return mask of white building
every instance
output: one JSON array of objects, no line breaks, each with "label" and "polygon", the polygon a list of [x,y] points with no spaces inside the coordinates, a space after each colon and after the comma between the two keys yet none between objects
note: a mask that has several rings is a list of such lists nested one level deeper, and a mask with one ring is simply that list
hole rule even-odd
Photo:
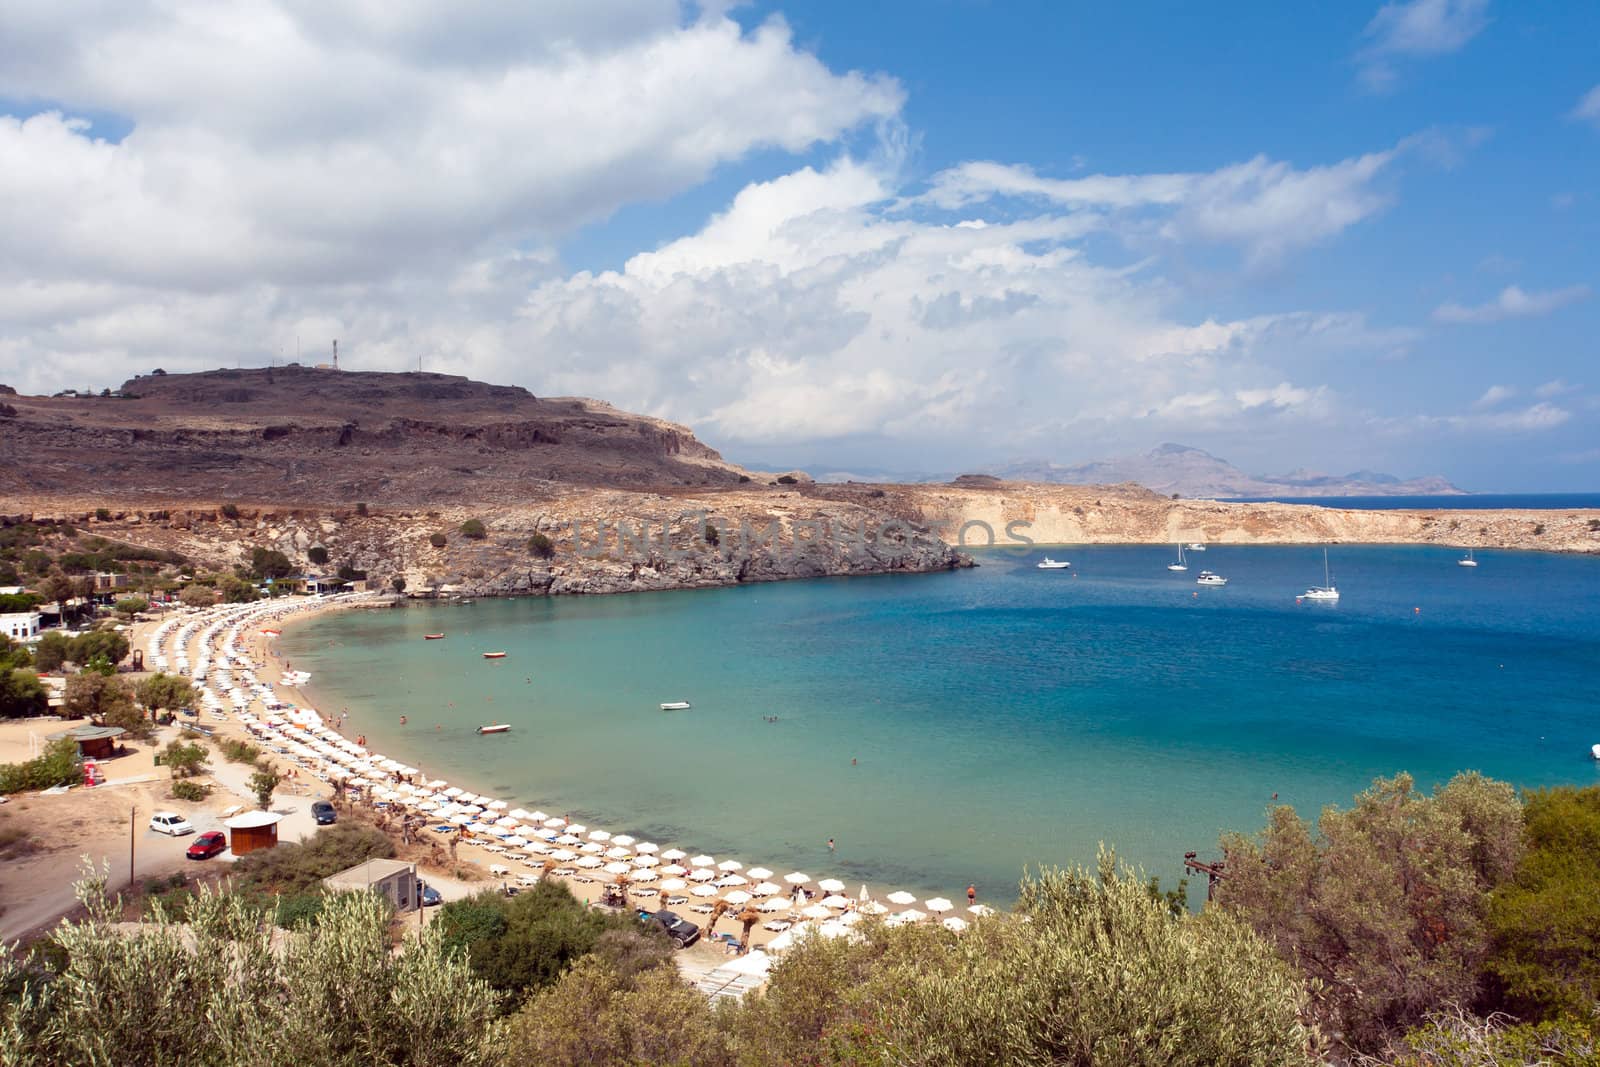
[{"label": "white building", "polygon": [[0,613],[0,635],[4,635],[16,641],[31,640],[39,634],[41,617],[38,612]]}]

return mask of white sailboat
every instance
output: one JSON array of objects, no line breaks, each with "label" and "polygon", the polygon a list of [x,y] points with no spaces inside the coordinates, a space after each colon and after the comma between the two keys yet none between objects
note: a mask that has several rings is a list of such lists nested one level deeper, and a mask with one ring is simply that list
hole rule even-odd
[{"label": "white sailboat", "polygon": [[1319,587],[1314,585],[1302,595],[1303,599],[1316,601],[1335,602],[1339,600],[1340,594],[1332,582],[1329,567],[1327,548],[1324,552],[1325,574],[1325,584]]},{"label": "white sailboat", "polygon": [[1047,555],[1042,561],[1036,564],[1037,569],[1063,569],[1071,566],[1070,562],[1066,561],[1056,561]]},{"label": "white sailboat", "polygon": [[1176,562],[1168,565],[1167,570],[1177,572],[1187,571],[1187,566],[1184,560],[1184,547],[1181,541],[1178,545],[1178,557]]},{"label": "white sailboat", "polygon": [[1479,565],[1473,556],[1472,549],[1469,548],[1465,556],[1457,561],[1458,566],[1475,568]]}]

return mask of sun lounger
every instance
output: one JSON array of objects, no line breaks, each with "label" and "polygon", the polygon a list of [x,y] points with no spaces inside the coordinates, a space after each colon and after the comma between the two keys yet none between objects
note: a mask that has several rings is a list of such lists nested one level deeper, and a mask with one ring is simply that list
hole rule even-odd
[{"label": "sun lounger", "polygon": [[792,924],[785,921],[774,920],[763,924],[761,928],[773,932],[781,932],[790,928]]},{"label": "sun lounger", "polygon": [[490,864],[489,868],[490,874],[496,876],[505,875],[510,873],[509,868],[499,864]]},{"label": "sun lounger", "polygon": [[656,889],[647,887],[633,890],[633,895],[637,897],[646,898],[652,898],[658,896],[658,892]]},{"label": "sun lounger", "polygon": [[666,898],[666,904],[669,906],[678,906],[687,902],[687,898],[682,896],[674,896]]},{"label": "sun lounger", "polygon": [[576,873],[576,869],[569,867],[562,867],[554,870],[553,873],[564,878],[572,878]]},{"label": "sun lounger", "polygon": [[690,910],[703,914],[710,914],[713,910],[713,905],[707,904],[694,904]]}]

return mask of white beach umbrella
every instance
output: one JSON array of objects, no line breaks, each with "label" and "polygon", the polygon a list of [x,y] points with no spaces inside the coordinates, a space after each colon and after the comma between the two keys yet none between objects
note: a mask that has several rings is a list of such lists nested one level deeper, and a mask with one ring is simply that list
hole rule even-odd
[{"label": "white beach umbrella", "polygon": [[953,907],[952,903],[948,899],[940,897],[927,899],[923,905],[930,913],[939,914],[950,911]]},{"label": "white beach umbrella", "polygon": [[584,824],[572,823],[567,826],[567,832],[576,835],[581,835],[586,833],[588,829]]},{"label": "white beach umbrella", "polygon": [[461,788],[452,786],[444,790],[444,796],[454,799],[462,797],[464,792]]},{"label": "white beach umbrella", "polygon": [[966,909],[969,913],[981,917],[994,914],[994,909],[987,905],[983,904],[975,904]]},{"label": "white beach umbrella", "polygon": [[883,915],[889,910],[886,906],[876,901],[869,900],[863,903],[858,904],[857,909],[858,912],[870,915]]},{"label": "white beach umbrella", "polygon": [[553,817],[543,820],[543,825],[548,828],[559,829],[566,826],[566,820],[558,817]]},{"label": "white beach umbrella", "polygon": [[769,879],[773,876],[773,872],[769,869],[762,867],[756,867],[748,869],[745,873],[748,877],[760,881],[764,881]]},{"label": "white beach umbrella", "polygon": [[942,923],[946,928],[958,933],[964,931],[969,925],[966,921],[956,916],[951,916],[943,919]]},{"label": "white beach umbrella", "polygon": [[509,811],[509,816],[520,821],[526,821],[533,820],[532,814],[523,808],[516,808]]},{"label": "white beach umbrella", "polygon": [[733,874],[728,874],[716,879],[714,884],[723,887],[736,886],[748,884],[748,880],[741,875]]},{"label": "white beach umbrella", "polygon": [[689,861],[692,866],[697,867],[712,867],[716,865],[716,860],[712,856],[702,854],[694,857]]},{"label": "white beach umbrella", "polygon": [[727,894],[722,898],[732,905],[740,905],[745,903],[752,899],[750,894],[741,890],[736,889]]},{"label": "white beach umbrella", "polygon": [[642,855],[634,858],[632,862],[639,867],[646,868],[658,866],[660,862],[656,857],[648,855]]},{"label": "white beach umbrella", "polygon": [[716,877],[715,873],[711,868],[699,867],[691,871],[687,876],[691,881],[702,882],[709,881]]},{"label": "white beach umbrella", "polygon": [[471,815],[462,813],[450,816],[449,822],[456,825],[465,826],[472,823],[473,819]]},{"label": "white beach umbrella", "polygon": [[592,856],[584,856],[577,860],[576,866],[583,868],[590,869],[601,867],[602,862],[598,857]]},{"label": "white beach umbrella", "polygon": [[786,898],[781,898],[775,897],[765,900],[757,905],[757,910],[765,912],[776,912],[789,910],[790,905]]},{"label": "white beach umbrella", "polygon": [[520,846],[523,851],[535,854],[545,854],[550,851],[547,845],[542,842],[534,841]]},{"label": "white beach umbrella", "polygon": [[510,828],[514,828],[518,826],[518,820],[508,817],[500,817],[494,821],[494,825],[506,827]]},{"label": "white beach umbrella", "polygon": [[604,868],[608,873],[617,874],[621,874],[630,873],[633,869],[629,864],[618,861],[605,864]]},{"label": "white beach umbrella", "polygon": [[904,922],[920,922],[927,918],[926,914],[914,908],[909,908],[894,916]]},{"label": "white beach umbrella", "polygon": [[817,886],[826,893],[842,893],[845,888],[844,883],[838,879],[829,878],[818,881]]},{"label": "white beach umbrella", "polygon": [[555,849],[550,854],[551,858],[555,859],[561,862],[569,862],[577,858],[577,854],[566,849]]},{"label": "white beach umbrella", "polygon": [[725,860],[716,865],[718,869],[725,872],[732,872],[741,870],[744,866],[741,862],[734,860]]},{"label": "white beach umbrella", "polygon": [[533,836],[537,837],[546,841],[552,841],[558,836],[556,831],[551,829],[540,829],[535,831]]},{"label": "white beach umbrella", "polygon": [[802,872],[790,872],[784,876],[784,880],[789,883],[795,885],[799,885],[807,883],[811,881],[810,875]]},{"label": "white beach umbrella", "polygon": [[627,849],[619,846],[614,846],[606,850],[604,854],[608,859],[620,859],[627,858],[630,854]]},{"label": "white beach umbrella", "polygon": [[555,839],[558,843],[571,846],[581,844],[581,839],[569,833],[560,835]]},{"label": "white beach umbrella", "polygon": [[898,905],[909,905],[915,903],[917,899],[913,894],[905,891],[896,891],[888,895],[886,899],[891,903]]},{"label": "white beach umbrella", "polygon": [[635,847],[635,851],[641,853],[646,854],[655,853],[660,851],[660,846],[652,842],[641,842]]},{"label": "white beach umbrella", "polygon": [[551,817],[548,814],[538,810],[527,813],[524,817],[529,821],[537,823],[543,823]]},{"label": "white beach umbrella", "polygon": [[677,878],[671,878],[662,881],[659,888],[665,892],[673,892],[683,890],[687,888],[687,884],[684,880]]},{"label": "white beach umbrella", "polygon": [[658,878],[656,874],[653,870],[647,869],[641,869],[633,872],[632,879],[635,882],[649,882],[654,881]]},{"label": "white beach umbrella", "polygon": [[584,844],[577,850],[585,854],[594,855],[602,855],[605,850],[605,846],[597,842],[589,842]]},{"label": "white beach umbrella", "polygon": [[602,830],[596,830],[589,833],[588,836],[591,841],[606,842],[611,839],[611,835],[608,831]]},{"label": "white beach umbrella", "polygon": [[820,903],[829,908],[842,909],[850,905],[850,899],[842,895],[834,894],[824,898]]},{"label": "white beach umbrella", "polygon": [[859,911],[848,911],[837,917],[837,922],[847,927],[865,921],[866,916]]},{"label": "white beach umbrella", "polygon": [[520,835],[514,835],[503,839],[503,843],[507,846],[520,848],[528,844],[528,840]]},{"label": "white beach umbrella", "polygon": [[661,853],[662,858],[672,861],[683,859],[687,857],[687,853],[680,849],[676,848],[671,848]]},{"label": "white beach umbrella", "polygon": [[820,904],[812,904],[801,910],[801,915],[814,919],[825,919],[833,917],[830,909]]},{"label": "white beach umbrella", "polygon": [[688,869],[676,863],[671,863],[660,868],[661,873],[677,876],[685,875]]},{"label": "white beach umbrella", "polygon": [[612,839],[613,843],[624,846],[631,846],[635,843],[636,838],[627,834],[617,834]]},{"label": "white beach umbrella", "polygon": [[[505,811],[509,806],[505,801],[494,799],[486,802],[485,806],[491,810],[500,811]],[[406,769],[402,768],[402,773],[406,773]]]},{"label": "white beach umbrella", "polygon": [[769,881],[764,881],[757,884],[751,888],[750,892],[757,896],[764,897],[782,892],[781,887],[776,884]]},{"label": "white beach umbrella", "polygon": [[690,891],[694,896],[708,897],[715,896],[718,891],[714,886],[708,885],[696,885]]}]

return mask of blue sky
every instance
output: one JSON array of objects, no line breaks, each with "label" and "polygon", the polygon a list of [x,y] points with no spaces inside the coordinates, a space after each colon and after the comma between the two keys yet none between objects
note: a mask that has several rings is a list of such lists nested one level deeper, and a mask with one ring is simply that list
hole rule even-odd
[{"label": "blue sky", "polygon": [[111,381],[138,371],[259,362],[336,335],[352,366],[427,365],[554,394],[590,395],[689,424],[733,459],[834,470],[947,471],[1025,457],[1075,462],[1181,440],[1265,474],[1300,467],[1444,474],[1469,489],[1600,489],[1599,321],[1600,7],[1446,0],[1327,5],[1102,5],[945,2],[684,7],[667,0],[558,1],[513,13],[483,1],[455,8],[180,2],[157,9],[87,1],[16,11],[0,54],[0,187],[13,251],[0,259],[0,379],[31,390]]}]

